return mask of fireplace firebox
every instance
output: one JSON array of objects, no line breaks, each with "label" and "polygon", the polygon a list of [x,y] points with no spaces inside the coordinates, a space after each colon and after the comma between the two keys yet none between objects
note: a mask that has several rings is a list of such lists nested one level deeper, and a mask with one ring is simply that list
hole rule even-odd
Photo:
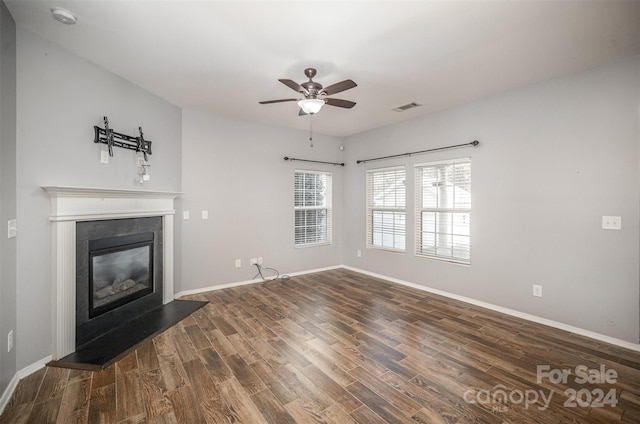
[{"label": "fireplace firebox", "polygon": [[153,232],[112,237],[89,241],[89,318],[93,318],[153,292],[153,244],[154,236]]}]

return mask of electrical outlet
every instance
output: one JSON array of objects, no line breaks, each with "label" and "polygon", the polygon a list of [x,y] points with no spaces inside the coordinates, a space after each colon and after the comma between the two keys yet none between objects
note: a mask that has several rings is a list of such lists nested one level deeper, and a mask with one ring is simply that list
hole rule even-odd
[{"label": "electrical outlet", "polygon": [[262,265],[263,263],[263,259],[262,257],[258,257],[257,259],[257,263],[258,265]]},{"label": "electrical outlet", "polygon": [[621,230],[621,217],[619,216],[603,216],[602,219],[602,229],[617,230]]},{"label": "electrical outlet", "polygon": [[258,259],[256,258],[251,258],[250,261],[251,265],[256,265],[258,263]]},{"label": "electrical outlet", "polygon": [[209,218],[208,211],[209,210],[202,210],[201,215],[203,220],[205,220]]},{"label": "electrical outlet", "polygon": [[184,210],[186,211],[183,211],[183,219],[186,220],[190,219],[190,212],[188,210]]},{"label": "electrical outlet", "polygon": [[542,297],[542,287],[543,286],[534,284],[533,287],[533,296],[538,297]]},{"label": "electrical outlet", "polygon": [[240,268],[241,266],[241,259],[236,259],[235,262],[235,266],[236,268]]},{"label": "electrical outlet", "polygon": [[107,150],[101,150],[100,157],[100,162],[104,164],[108,164],[109,162],[109,155]]},{"label": "electrical outlet", "polygon": [[357,250],[357,257],[360,258],[362,257],[362,253],[361,250]]},{"label": "electrical outlet", "polygon": [[7,352],[11,352],[13,348],[14,342],[14,334],[12,329],[8,334],[7,337]]}]

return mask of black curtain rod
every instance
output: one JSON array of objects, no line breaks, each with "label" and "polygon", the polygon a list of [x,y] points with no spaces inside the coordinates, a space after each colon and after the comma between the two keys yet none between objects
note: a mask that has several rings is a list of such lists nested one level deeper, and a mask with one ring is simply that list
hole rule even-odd
[{"label": "black curtain rod", "polygon": [[339,166],[343,166],[344,168],[345,164],[344,163],[330,162],[322,161],[310,160],[294,158],[286,157],[285,155],[284,159],[285,161],[289,160],[290,161],[297,161],[308,162],[326,164],[334,165]]},{"label": "black curtain rod", "polygon": [[357,164],[373,161],[392,158],[407,156],[442,150],[457,148],[468,146],[475,146],[479,145],[479,141],[475,140],[473,142],[456,145],[449,146],[430,149],[425,150],[406,153],[393,155],[374,158],[362,160],[357,160]]}]

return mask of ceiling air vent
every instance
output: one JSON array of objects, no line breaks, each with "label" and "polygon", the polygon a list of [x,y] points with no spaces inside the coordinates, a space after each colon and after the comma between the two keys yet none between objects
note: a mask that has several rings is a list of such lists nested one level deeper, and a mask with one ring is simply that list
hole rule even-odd
[{"label": "ceiling air vent", "polygon": [[420,104],[414,102],[407,104],[391,109],[397,112],[402,112],[415,107],[421,106]]}]

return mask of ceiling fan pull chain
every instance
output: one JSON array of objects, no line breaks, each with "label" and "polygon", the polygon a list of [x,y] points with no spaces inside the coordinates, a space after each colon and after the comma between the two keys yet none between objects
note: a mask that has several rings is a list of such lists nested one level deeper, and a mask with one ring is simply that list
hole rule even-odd
[{"label": "ceiling fan pull chain", "polygon": [[310,147],[313,148],[312,128],[312,119],[313,115],[311,114],[309,115],[310,123],[310,138],[309,136],[310,143]]}]

